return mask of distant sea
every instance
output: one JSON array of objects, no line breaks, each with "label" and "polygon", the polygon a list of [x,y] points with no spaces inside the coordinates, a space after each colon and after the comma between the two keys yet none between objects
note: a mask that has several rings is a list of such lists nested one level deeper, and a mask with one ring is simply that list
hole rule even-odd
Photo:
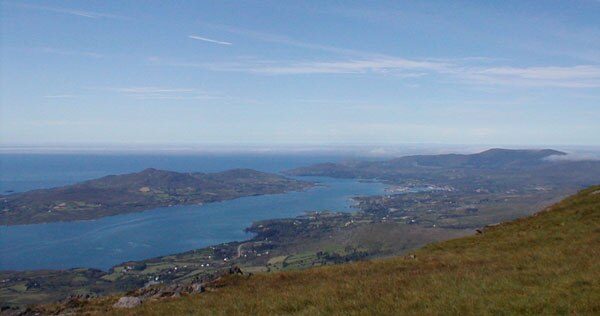
[{"label": "distant sea", "polygon": [[[80,267],[107,269],[124,261],[144,259],[186,251],[220,243],[245,240],[252,237],[243,230],[257,220],[298,216],[307,211],[318,210],[352,211],[351,196],[383,194],[385,186],[379,183],[369,183],[352,180],[307,177],[307,180],[318,181],[321,185],[305,191],[281,194],[247,197],[229,201],[190,206],[181,206],[155,209],[143,212],[106,217],[99,220],[12,226],[0,226],[0,270],[58,269]],[[345,160],[349,157],[318,155],[269,155],[265,154],[249,155],[159,155],[23,154],[0,154],[0,195],[65,185],[113,174],[136,172],[150,167],[181,172],[213,172],[236,168],[247,168],[276,173],[296,167],[309,165],[314,163]]]}]

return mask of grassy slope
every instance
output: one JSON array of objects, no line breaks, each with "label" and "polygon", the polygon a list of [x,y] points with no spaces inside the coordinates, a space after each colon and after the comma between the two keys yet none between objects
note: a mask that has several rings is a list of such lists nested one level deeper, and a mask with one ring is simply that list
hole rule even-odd
[{"label": "grassy slope", "polygon": [[404,257],[345,265],[324,267],[301,271],[255,275],[251,277],[231,277],[223,281],[227,286],[205,294],[158,302],[148,302],[136,309],[112,312],[131,315],[214,314],[226,315],[239,314],[297,314],[302,315],[341,314],[495,314],[600,314],[600,199],[600,186],[595,186],[565,200],[534,216],[503,224],[488,230],[483,234],[432,244],[415,252],[416,258]]}]

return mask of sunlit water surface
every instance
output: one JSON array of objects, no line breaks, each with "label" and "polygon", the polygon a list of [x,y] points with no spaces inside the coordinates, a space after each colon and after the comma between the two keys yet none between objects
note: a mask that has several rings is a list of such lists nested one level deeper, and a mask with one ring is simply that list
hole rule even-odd
[{"label": "sunlit water surface", "polygon": [[[252,237],[243,230],[257,220],[298,216],[309,210],[353,211],[351,196],[383,194],[385,186],[379,183],[369,183],[351,180],[309,177],[304,179],[318,181],[320,185],[305,191],[281,194],[245,197],[234,200],[202,205],[178,206],[102,218],[98,220],[12,226],[0,226],[0,270],[26,270],[30,269],[88,267],[106,269],[125,261],[143,259],[185,251],[225,242],[239,241]],[[344,157],[248,156],[111,156],[62,155],[0,155],[0,188],[5,195],[9,191],[19,191],[63,185],[106,175],[138,171],[148,167],[179,171],[218,171],[237,167],[252,168],[264,171],[275,172],[312,163],[339,160]]]}]

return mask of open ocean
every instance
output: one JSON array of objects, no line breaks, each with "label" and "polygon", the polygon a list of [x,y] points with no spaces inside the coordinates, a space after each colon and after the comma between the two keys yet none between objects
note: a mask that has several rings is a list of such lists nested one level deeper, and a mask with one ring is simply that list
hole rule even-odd
[{"label": "open ocean", "polygon": [[[0,270],[52,269],[82,267],[105,269],[125,261],[143,259],[186,251],[220,243],[243,240],[252,237],[243,231],[256,220],[299,216],[307,211],[318,210],[352,211],[351,196],[383,194],[385,188],[384,184],[360,182],[353,180],[308,177],[307,180],[318,181],[323,185],[301,192],[247,197],[234,200],[202,205],[168,207],[102,218],[98,220],[11,226],[0,226]],[[321,162],[338,161],[347,158],[338,156],[276,155],[104,155],[79,154],[75,155],[59,154],[1,154],[0,159],[0,194],[60,186],[113,174],[136,172],[150,167],[181,172],[212,172],[235,168],[247,168],[276,173],[292,168]]]}]

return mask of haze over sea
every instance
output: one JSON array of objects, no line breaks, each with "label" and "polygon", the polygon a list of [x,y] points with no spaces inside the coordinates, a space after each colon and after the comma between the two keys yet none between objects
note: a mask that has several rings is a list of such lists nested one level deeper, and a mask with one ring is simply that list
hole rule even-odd
[{"label": "haze over sea", "polygon": [[[357,195],[368,195],[381,194],[385,188],[383,184],[324,178],[308,178],[324,184],[306,191],[281,194],[247,197],[234,200],[202,205],[170,207],[103,218],[99,220],[13,226],[0,226],[0,270],[22,270],[48,268],[90,267],[104,269],[128,260],[138,260],[190,250],[230,241],[239,241],[252,237],[243,231],[256,220],[297,216],[311,210],[352,211],[351,197]],[[118,155],[67,154],[1,154],[0,159],[0,194],[60,186],[113,174],[136,172],[151,167],[164,170],[212,172],[235,168],[249,168],[269,172],[280,172],[287,169],[319,162],[343,160],[349,157],[326,155],[244,154],[182,155],[158,155],[140,154]]]}]

